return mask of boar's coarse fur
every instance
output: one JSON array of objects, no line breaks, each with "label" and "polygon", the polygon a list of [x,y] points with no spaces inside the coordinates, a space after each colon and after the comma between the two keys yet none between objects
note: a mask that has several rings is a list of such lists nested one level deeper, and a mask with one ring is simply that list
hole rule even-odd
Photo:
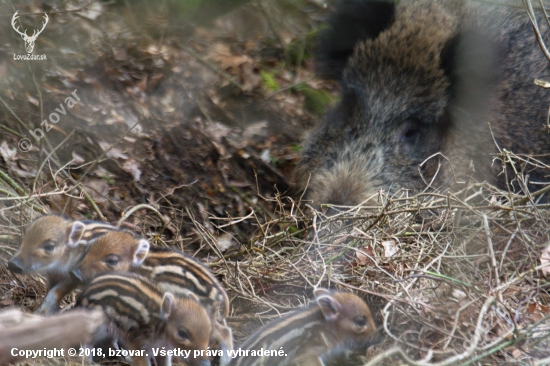
[{"label": "boar's coarse fur", "polygon": [[[342,100],[306,140],[297,173],[297,181],[315,204],[358,205],[382,190],[392,195],[404,188],[418,193],[430,186],[437,189],[452,188],[458,181],[467,182],[470,176],[505,189],[506,183],[499,160],[492,161],[499,148],[519,154],[537,154],[540,161],[549,164],[550,137],[545,128],[550,98],[550,92],[533,84],[535,78],[550,76],[550,64],[541,51],[526,13],[519,7],[514,8],[501,5],[466,4],[457,0],[403,0],[397,1],[341,1],[329,20],[329,28],[321,34],[319,44],[319,71],[322,76],[339,80],[342,88]],[[529,179],[528,188],[533,191],[543,188],[540,182],[549,182],[550,171],[529,169],[523,172]],[[517,182],[512,182],[512,189],[521,192]],[[508,170],[509,181],[514,178],[513,172]]]}]

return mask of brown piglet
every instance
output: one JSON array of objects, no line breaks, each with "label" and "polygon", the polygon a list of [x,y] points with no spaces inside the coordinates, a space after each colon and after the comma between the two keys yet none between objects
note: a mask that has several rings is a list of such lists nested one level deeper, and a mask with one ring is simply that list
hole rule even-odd
[{"label": "brown piglet", "polygon": [[163,291],[172,293],[177,297],[186,297],[190,293],[195,294],[214,320],[212,338],[219,343],[223,351],[222,364],[228,363],[227,353],[233,348],[232,333],[225,320],[229,312],[229,300],[225,291],[222,286],[208,267],[191,257],[178,251],[164,248],[150,247],[147,241],[128,231],[113,231],[105,235],[92,244],[83,260],[71,271],[75,280],[86,283],[99,274],[109,271],[128,271],[137,273],[155,282]]},{"label": "brown piglet", "polygon": [[113,226],[105,223],[93,221],[73,221],[58,215],[45,215],[32,222],[26,232],[19,249],[8,263],[8,267],[11,272],[18,274],[32,274],[36,273],[44,275],[47,281],[48,292],[44,301],[37,313],[51,314],[58,311],[60,303],[64,296],[74,289],[79,284],[71,278],[70,273],[74,265],[78,263],[88,248],[87,244],[91,243],[107,232],[117,229]]},{"label": "brown piglet", "polygon": [[318,288],[314,293],[316,302],[290,313],[263,326],[253,334],[241,345],[239,349],[230,353],[231,359],[229,366],[250,366],[254,365],[271,366],[296,366],[300,365],[321,366],[328,356],[335,356],[348,350],[368,346],[373,339],[376,329],[370,310],[364,301],[354,294]]},{"label": "brown piglet", "polygon": [[[126,272],[109,272],[96,277],[84,288],[76,306],[91,309],[102,308],[107,319],[95,334],[93,344],[104,344],[115,339],[121,348],[120,353],[128,355],[136,366],[151,366],[150,359],[153,358],[158,366],[171,365],[172,353],[175,349],[177,356],[192,366],[210,366],[206,353],[212,330],[212,320],[206,310],[199,302],[197,297],[191,293],[186,297],[176,297],[170,293],[165,293],[153,282],[142,276]],[[113,353],[113,349],[109,349],[102,352]]]}]

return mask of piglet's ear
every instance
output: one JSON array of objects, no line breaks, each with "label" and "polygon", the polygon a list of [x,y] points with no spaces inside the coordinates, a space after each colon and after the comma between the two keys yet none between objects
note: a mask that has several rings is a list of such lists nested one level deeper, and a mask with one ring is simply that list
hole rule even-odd
[{"label": "piglet's ear", "polygon": [[329,321],[335,321],[338,317],[341,310],[341,305],[331,294],[329,290],[319,288],[319,289],[315,290],[315,294],[317,301],[318,305],[321,309],[326,320]]},{"label": "piglet's ear", "polygon": [[198,303],[200,303],[200,300],[196,294],[192,292],[188,292],[186,295],[186,297],[195,301]]},{"label": "piglet's ear", "polygon": [[161,310],[161,314],[164,318],[168,318],[170,314],[174,309],[174,306],[175,298],[173,294],[169,292],[168,292],[164,294],[162,302]]},{"label": "piglet's ear", "polygon": [[150,245],[148,241],[144,239],[141,239],[138,244],[136,251],[134,255],[133,264],[135,266],[140,266],[143,262],[148,254],[150,247]]},{"label": "piglet's ear", "polygon": [[75,247],[81,239],[83,235],[85,230],[85,224],[79,221],[75,221],[72,225],[68,230],[69,234],[69,236],[67,244],[69,247]]},{"label": "piglet's ear", "polygon": [[[228,327],[225,321],[221,322],[214,320],[212,333],[211,338],[219,342],[221,348],[225,351],[232,350],[233,348],[233,340],[232,331],[230,327]],[[220,364],[225,364],[229,363],[230,359],[228,359]],[[225,356],[227,352],[224,352]]]},{"label": "piglet's ear", "polygon": [[317,299],[322,296],[327,296],[331,294],[330,290],[323,288],[319,288],[321,287],[317,288],[314,291],[315,298]]}]

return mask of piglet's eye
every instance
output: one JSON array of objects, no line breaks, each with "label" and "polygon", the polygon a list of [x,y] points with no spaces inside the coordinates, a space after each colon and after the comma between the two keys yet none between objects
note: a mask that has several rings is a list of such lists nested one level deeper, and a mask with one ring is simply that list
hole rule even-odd
[{"label": "piglet's eye", "polygon": [[365,327],[367,324],[367,320],[365,316],[360,316],[355,318],[354,317],[354,322],[357,326],[361,327]]},{"label": "piglet's eye", "polygon": [[189,335],[187,331],[184,329],[179,329],[177,335],[178,333],[178,337],[180,337],[182,339],[189,339]]},{"label": "piglet's eye", "polygon": [[108,255],[104,260],[105,263],[110,266],[114,266],[118,265],[120,260],[119,256],[115,255]]},{"label": "piglet's eye", "polygon": [[42,247],[46,252],[50,252],[54,250],[55,248],[55,244],[51,240],[47,240],[49,241],[45,241],[42,245]]}]

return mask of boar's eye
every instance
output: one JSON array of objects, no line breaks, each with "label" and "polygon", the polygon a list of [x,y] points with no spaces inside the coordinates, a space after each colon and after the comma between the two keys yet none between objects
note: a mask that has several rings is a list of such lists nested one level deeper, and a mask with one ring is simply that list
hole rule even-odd
[{"label": "boar's eye", "polygon": [[416,143],[421,131],[419,122],[413,121],[409,121],[403,126],[399,134],[399,140],[401,143],[412,144]]},{"label": "boar's eye", "polygon": [[407,129],[404,133],[403,137],[406,139],[410,139],[416,135],[419,131],[420,130],[416,129],[410,128],[412,129]]},{"label": "boar's eye", "polygon": [[189,336],[188,331],[187,333],[186,329],[181,328],[179,329],[178,330],[178,334],[177,332],[178,337],[184,340],[189,339],[190,339]]},{"label": "boar's eye", "polygon": [[104,260],[104,261],[107,265],[112,267],[118,265],[120,260],[120,257],[117,255],[112,254],[114,255],[108,255]]},{"label": "boar's eye", "polygon": [[55,248],[55,243],[49,239],[42,244],[42,248],[47,252],[52,252]]}]

